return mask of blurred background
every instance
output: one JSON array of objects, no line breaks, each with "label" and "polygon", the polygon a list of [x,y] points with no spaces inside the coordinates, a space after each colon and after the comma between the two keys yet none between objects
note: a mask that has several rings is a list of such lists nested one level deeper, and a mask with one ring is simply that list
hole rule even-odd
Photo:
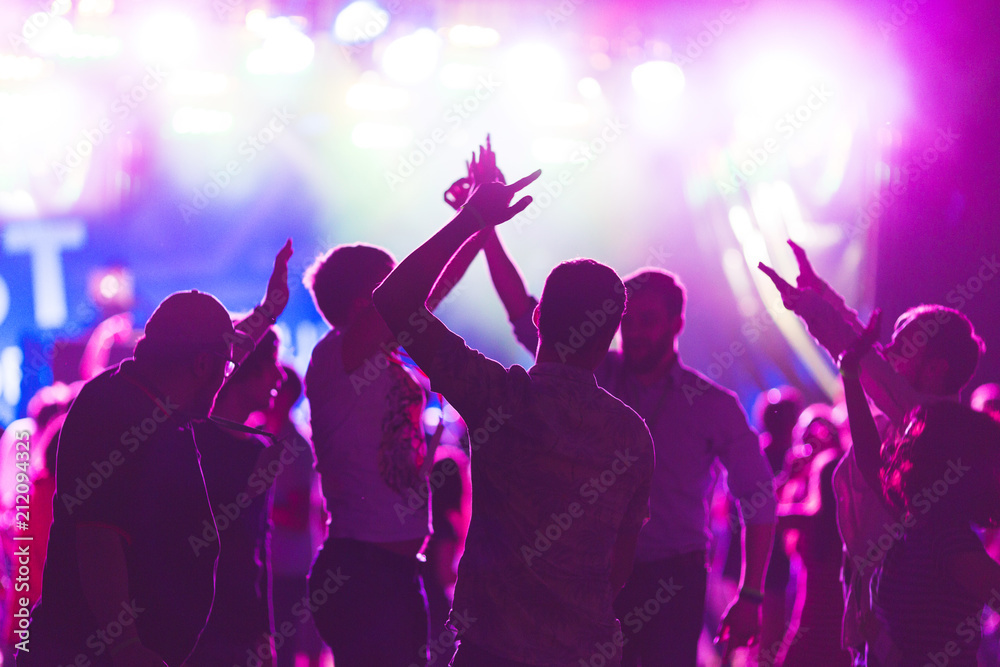
[{"label": "blurred background", "polygon": [[[293,237],[292,299],[282,319],[283,359],[303,373],[315,341],[327,330],[301,284],[301,273],[316,255],[339,243],[363,241],[385,246],[400,259],[451,217],[441,193],[465,172],[464,161],[489,132],[507,178],[545,170],[529,191],[536,203],[500,231],[535,294],[556,262],[590,256],[627,273],[647,264],[677,272],[689,290],[683,361],[737,392],[747,408],[760,391],[793,384],[812,402],[837,392],[836,372],[755,268],[763,260],[791,279],[796,272],[787,237],[805,246],[817,268],[865,318],[877,304],[891,320],[917,302],[942,303],[967,313],[990,348],[971,386],[1000,377],[998,130],[1000,7],[991,0],[926,0],[843,2],[736,0],[673,3],[604,1],[244,0],[5,0],[0,11],[0,425],[22,416],[34,391],[55,381],[71,382],[127,355],[154,306],[172,291],[194,288],[211,292],[233,310],[247,310],[261,299],[275,254],[286,237]],[[438,313],[474,346],[505,363],[531,364],[531,357],[517,346],[480,258]]]}]

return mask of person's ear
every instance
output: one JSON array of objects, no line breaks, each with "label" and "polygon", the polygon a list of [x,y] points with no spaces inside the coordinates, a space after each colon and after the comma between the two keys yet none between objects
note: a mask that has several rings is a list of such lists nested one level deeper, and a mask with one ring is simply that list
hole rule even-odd
[{"label": "person's ear", "polygon": [[540,301],[535,307],[532,314],[532,321],[537,331],[539,327],[540,317]]}]

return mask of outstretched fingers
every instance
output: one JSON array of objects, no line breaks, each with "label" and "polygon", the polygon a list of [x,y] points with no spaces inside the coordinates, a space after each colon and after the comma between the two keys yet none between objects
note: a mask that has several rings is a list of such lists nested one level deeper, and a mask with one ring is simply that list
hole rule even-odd
[{"label": "outstretched fingers", "polygon": [[538,179],[542,172],[541,168],[536,170],[536,171],[508,186],[507,186],[512,195]]}]

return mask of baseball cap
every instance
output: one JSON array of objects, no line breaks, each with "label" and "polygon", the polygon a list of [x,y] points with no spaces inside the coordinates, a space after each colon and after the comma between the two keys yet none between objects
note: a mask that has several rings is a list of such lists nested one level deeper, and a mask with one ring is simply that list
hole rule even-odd
[{"label": "baseball cap", "polygon": [[154,311],[145,326],[145,340],[154,347],[165,348],[184,349],[227,346],[239,341],[229,314],[221,302],[212,295],[194,290],[173,293],[165,298]]}]

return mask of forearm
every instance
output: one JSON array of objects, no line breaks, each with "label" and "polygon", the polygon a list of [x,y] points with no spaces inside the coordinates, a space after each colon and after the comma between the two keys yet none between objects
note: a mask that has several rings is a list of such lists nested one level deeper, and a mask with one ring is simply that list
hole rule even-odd
[{"label": "forearm", "polygon": [[854,457],[862,476],[870,488],[878,494],[881,490],[881,483],[879,475],[881,464],[880,453],[881,441],[876,424],[868,404],[866,395],[858,378],[844,376],[845,403],[847,408]]},{"label": "forearm", "polygon": [[453,288],[457,285],[480,250],[483,246],[486,232],[480,232],[467,239],[449,261],[434,286],[428,299],[428,306],[432,311],[444,300]]},{"label": "forearm", "polygon": [[740,587],[746,587],[762,592],[766,572],[770,557],[774,535],[774,524],[747,524],[744,531],[743,555],[744,567]]},{"label": "forearm", "polygon": [[425,309],[428,298],[443,269],[462,244],[479,229],[474,212],[463,210],[445,226],[403,260],[373,293],[373,300],[380,314],[394,334],[405,331],[410,317],[419,314]]},{"label": "forearm", "polygon": [[492,281],[498,295],[507,313],[509,320],[513,322],[523,316],[527,309],[531,308],[532,301],[526,289],[524,281],[517,267],[507,252],[495,230],[487,230],[483,247]]}]

